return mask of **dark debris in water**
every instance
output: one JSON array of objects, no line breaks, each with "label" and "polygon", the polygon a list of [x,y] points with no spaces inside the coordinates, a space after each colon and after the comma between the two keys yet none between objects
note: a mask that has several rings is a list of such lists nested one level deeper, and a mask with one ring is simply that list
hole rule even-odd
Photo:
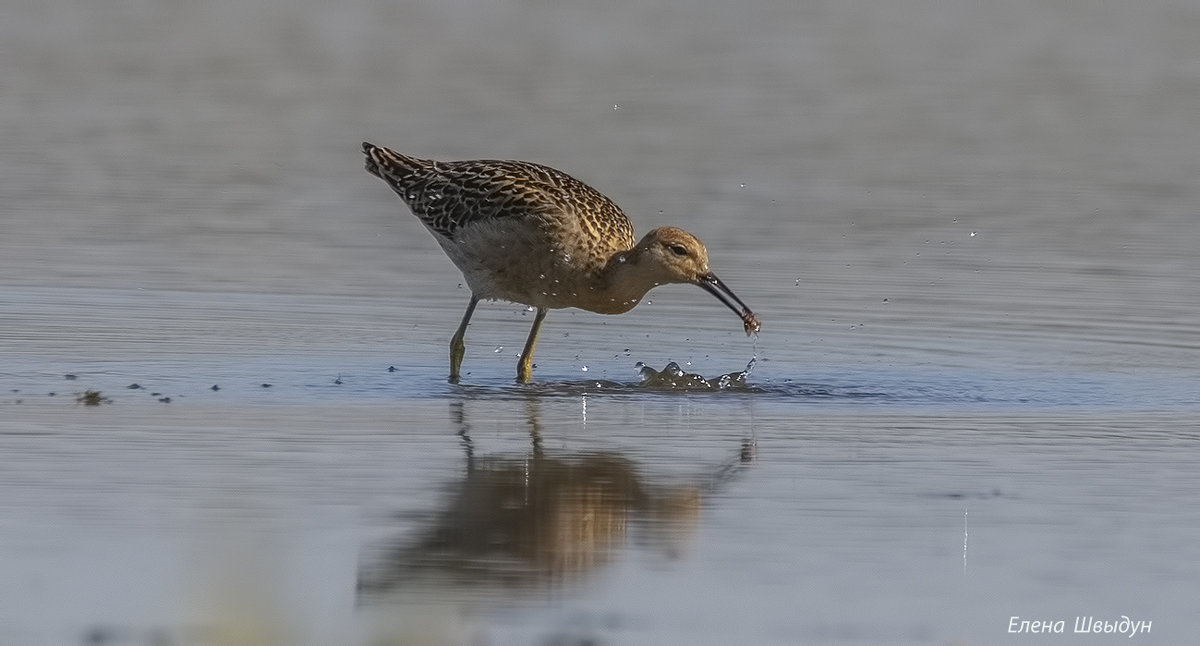
[{"label": "dark debris in water", "polygon": [[931,497],[944,498],[954,500],[982,500],[1006,497],[1010,497],[998,488],[994,488],[986,491],[953,491],[930,494]]},{"label": "dark debris in water", "polygon": [[103,396],[103,394],[99,391],[89,389],[79,394],[78,393],[75,402],[84,404],[86,406],[98,406],[105,403],[111,403],[112,400]]}]

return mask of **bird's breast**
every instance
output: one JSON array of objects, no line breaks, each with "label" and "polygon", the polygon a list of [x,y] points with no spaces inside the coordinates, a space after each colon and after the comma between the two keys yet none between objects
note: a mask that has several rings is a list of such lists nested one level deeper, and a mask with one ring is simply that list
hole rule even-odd
[{"label": "bird's breast", "polygon": [[595,309],[587,306],[597,300],[598,277],[606,259],[597,255],[589,245],[581,245],[532,219],[506,219],[499,218],[470,224],[457,230],[453,238],[436,236],[447,255],[460,270],[473,293],[481,298],[511,301],[537,307],[555,308],[576,307]]}]

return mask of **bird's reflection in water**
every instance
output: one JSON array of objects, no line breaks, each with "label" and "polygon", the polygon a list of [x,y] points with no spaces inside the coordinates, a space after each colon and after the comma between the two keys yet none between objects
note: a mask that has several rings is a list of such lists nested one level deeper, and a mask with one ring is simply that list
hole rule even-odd
[{"label": "bird's reflection in water", "polygon": [[535,591],[560,588],[608,564],[628,540],[674,557],[695,531],[704,497],[730,480],[753,459],[753,443],[747,438],[731,447],[731,457],[719,464],[699,465],[705,473],[682,484],[664,484],[620,452],[551,453],[543,449],[536,399],[526,405],[532,448],[522,456],[477,456],[461,401],[454,404],[459,432],[466,454],[467,467],[461,480],[453,484],[445,505],[424,526],[383,547],[360,565],[358,583],[359,603],[370,603],[395,594],[431,592],[433,588],[451,589],[458,598],[482,595],[499,601],[517,590]]}]

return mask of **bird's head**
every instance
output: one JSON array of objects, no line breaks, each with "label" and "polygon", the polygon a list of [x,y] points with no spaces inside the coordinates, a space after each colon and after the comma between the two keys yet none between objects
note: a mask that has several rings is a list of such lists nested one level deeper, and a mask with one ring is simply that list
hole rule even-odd
[{"label": "bird's head", "polygon": [[757,317],[709,268],[707,252],[703,243],[691,233],[675,227],[660,227],[647,233],[626,257],[627,262],[635,266],[642,279],[650,281],[654,284],[679,283],[695,284],[706,290],[732,310],[742,319],[747,334],[758,332],[760,325]]}]

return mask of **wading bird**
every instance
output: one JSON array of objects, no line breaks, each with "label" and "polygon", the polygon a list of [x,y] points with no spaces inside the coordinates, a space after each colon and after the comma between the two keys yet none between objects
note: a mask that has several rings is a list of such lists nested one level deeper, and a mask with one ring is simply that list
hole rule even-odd
[{"label": "wading bird", "polygon": [[675,227],[654,228],[635,244],[632,223],[617,205],[593,188],[559,170],[529,162],[505,160],[439,161],[414,158],[364,142],[365,169],[386,182],[430,231],[462,274],[472,294],[461,322],[450,342],[450,381],[458,381],[465,348],[464,334],[479,300],[509,300],[536,308],[535,317],[517,368],[517,381],[530,382],[532,374],[532,354],[548,309],[573,307],[604,314],[618,314],[632,309],[652,287],[668,283],[690,283],[704,288],[740,316],[747,334],[759,331],[759,318],[709,269],[706,247],[694,235]]}]

